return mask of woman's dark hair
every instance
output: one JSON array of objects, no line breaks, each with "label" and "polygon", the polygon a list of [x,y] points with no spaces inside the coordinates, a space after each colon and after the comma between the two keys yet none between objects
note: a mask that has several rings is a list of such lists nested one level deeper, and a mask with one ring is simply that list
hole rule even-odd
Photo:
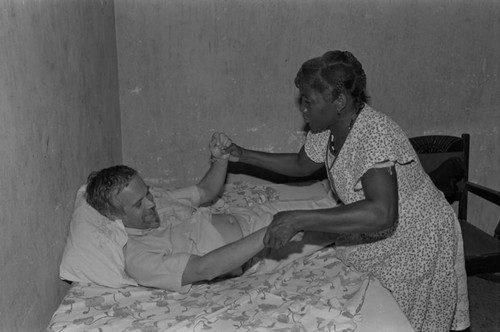
[{"label": "woman's dark hair", "polygon": [[87,203],[103,215],[108,217],[112,215],[119,215],[123,212],[119,206],[115,203],[115,197],[130,183],[130,179],[139,173],[130,167],[122,165],[117,165],[94,172],[91,173],[88,177],[85,196]]},{"label": "woman's dark hair", "polygon": [[304,86],[308,86],[321,93],[331,87],[332,93],[333,100],[336,100],[341,92],[345,91],[353,97],[356,109],[360,110],[369,98],[366,93],[366,76],[361,64],[351,52],[339,50],[326,52],[323,56],[311,59],[305,62],[301,67],[295,79],[295,84],[297,87]]}]

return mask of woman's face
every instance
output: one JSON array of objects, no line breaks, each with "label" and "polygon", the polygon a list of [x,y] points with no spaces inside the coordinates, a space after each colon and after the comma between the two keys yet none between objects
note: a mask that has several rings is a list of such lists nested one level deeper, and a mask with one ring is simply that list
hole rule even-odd
[{"label": "woman's face", "polygon": [[312,132],[319,132],[327,129],[337,120],[337,113],[332,102],[325,99],[323,94],[307,86],[301,86],[299,89],[300,93],[299,102],[299,107],[305,122],[308,123]]}]

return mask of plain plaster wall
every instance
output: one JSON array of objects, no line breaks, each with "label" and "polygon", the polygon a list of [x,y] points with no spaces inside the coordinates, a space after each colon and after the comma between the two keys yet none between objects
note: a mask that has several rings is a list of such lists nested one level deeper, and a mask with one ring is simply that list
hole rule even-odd
[{"label": "plain plaster wall", "polygon": [[72,211],[74,194],[91,170],[121,161],[121,143],[113,1],[50,0],[36,1],[1,1],[0,2],[0,157],[0,331],[44,331],[52,315],[69,285],[58,279],[58,268]]},{"label": "plain plaster wall", "polygon": [[[331,49],[351,50],[363,64],[368,77],[368,87],[372,106],[394,118],[410,135],[471,133],[471,180],[499,189],[500,139],[500,64],[500,1],[407,1],[255,0],[251,1],[199,0],[122,0],[115,3],[124,162],[141,170],[147,178],[176,186],[197,182],[208,167],[208,141],[213,131],[225,131],[241,146],[276,152],[297,151],[303,141],[302,120],[294,101],[296,90],[292,81],[300,65],[306,60]],[[480,226],[491,233],[498,220],[499,210],[473,204],[470,213],[484,222]]]}]

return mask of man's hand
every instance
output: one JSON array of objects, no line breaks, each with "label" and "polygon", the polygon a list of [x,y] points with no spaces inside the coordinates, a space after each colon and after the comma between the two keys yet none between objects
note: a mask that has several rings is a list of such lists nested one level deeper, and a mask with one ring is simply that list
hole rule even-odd
[{"label": "man's hand", "polygon": [[[210,149],[212,153],[213,158],[221,158],[228,159],[233,162],[238,162],[243,152],[241,147],[233,143],[231,139],[224,133],[213,133],[212,140],[210,144]],[[221,149],[220,153],[221,157],[216,156],[219,152],[212,149],[212,144],[214,145],[214,149]]]},{"label": "man's hand", "polygon": [[209,144],[209,147],[212,157],[218,159],[224,159],[226,160],[230,158],[229,152],[225,150],[230,147],[232,143],[228,136],[227,137],[224,133],[220,133],[216,132],[212,136],[211,140]]}]

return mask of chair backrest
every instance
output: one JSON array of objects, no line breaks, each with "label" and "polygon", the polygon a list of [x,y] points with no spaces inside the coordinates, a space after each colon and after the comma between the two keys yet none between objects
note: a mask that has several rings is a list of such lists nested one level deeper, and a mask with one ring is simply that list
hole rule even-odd
[{"label": "chair backrest", "polygon": [[430,135],[414,137],[410,138],[410,142],[417,153],[424,169],[430,176],[435,185],[444,193],[446,198],[450,204],[458,200],[458,218],[464,221],[467,217],[467,191],[464,186],[468,182],[469,166],[469,156],[470,138],[469,134],[462,134],[461,137],[441,135]]}]

